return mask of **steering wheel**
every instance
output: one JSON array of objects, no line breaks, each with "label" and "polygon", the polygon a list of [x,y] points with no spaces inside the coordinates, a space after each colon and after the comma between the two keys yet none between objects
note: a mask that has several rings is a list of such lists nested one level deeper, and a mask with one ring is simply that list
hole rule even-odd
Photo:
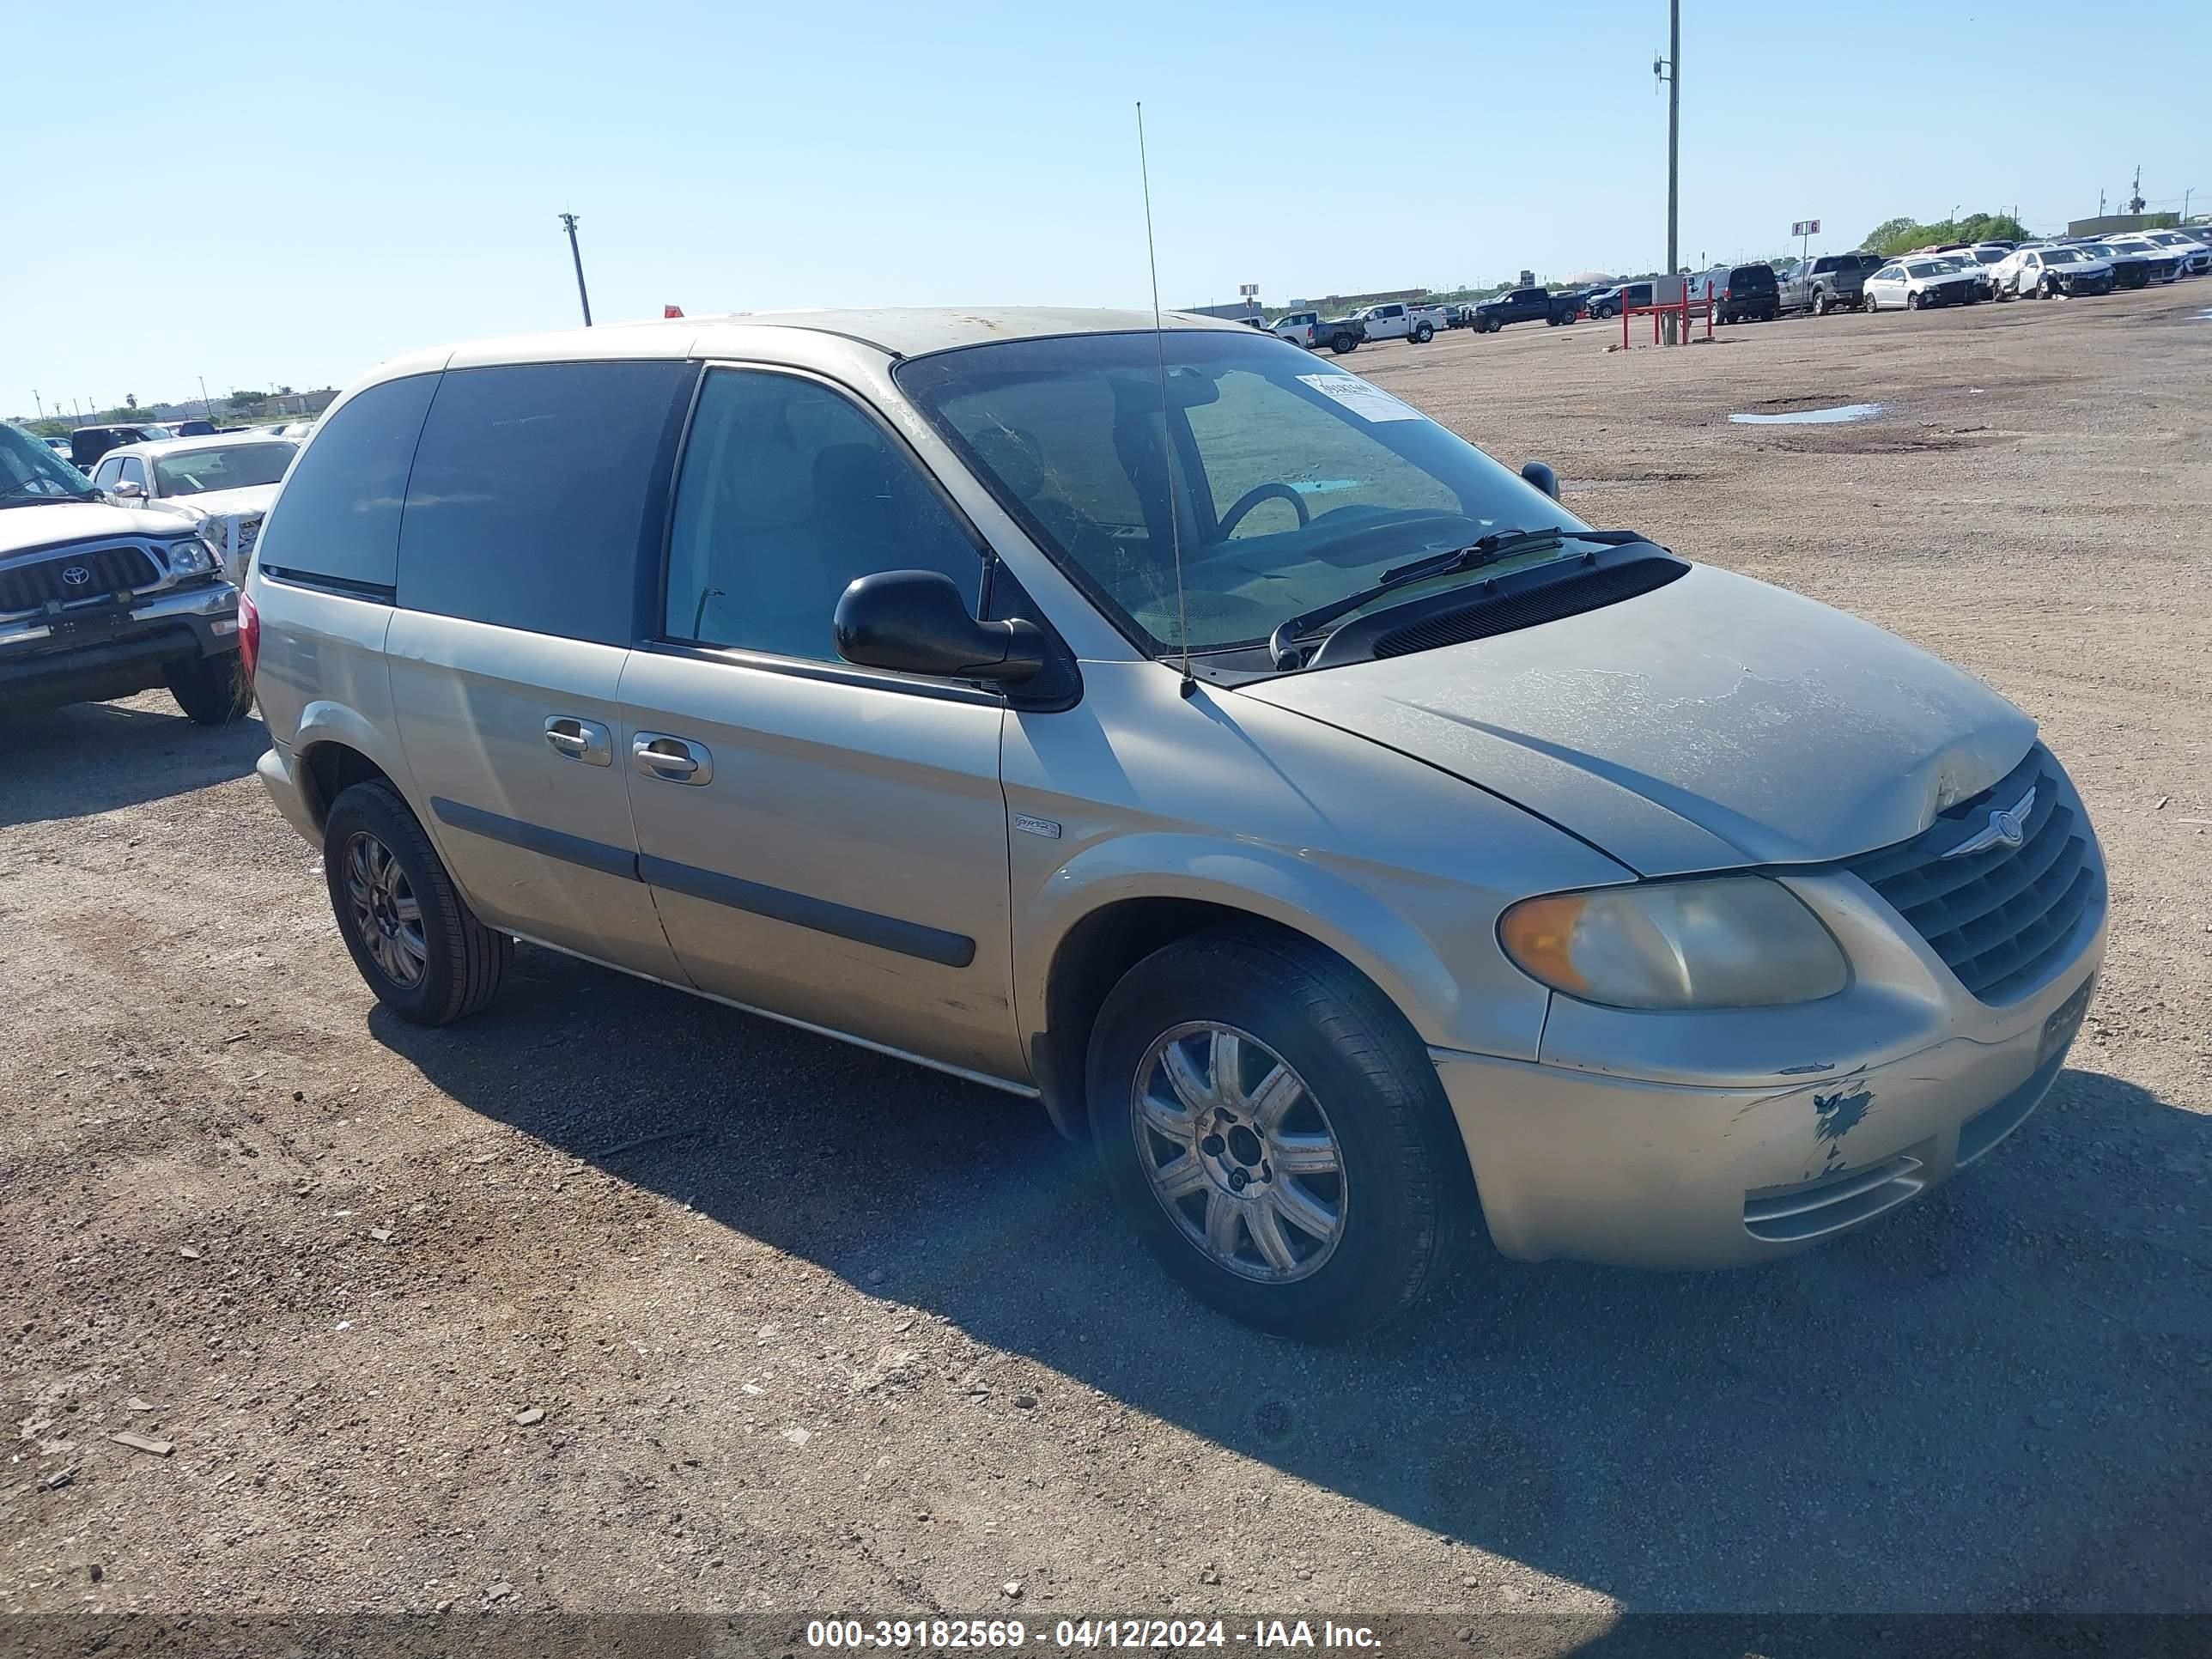
[{"label": "steering wheel", "polygon": [[1225,540],[1249,512],[1262,501],[1271,498],[1287,500],[1296,510],[1299,528],[1306,527],[1310,520],[1310,511],[1302,495],[1286,483],[1269,482],[1257,485],[1241,496],[1219,521],[1220,536]]}]

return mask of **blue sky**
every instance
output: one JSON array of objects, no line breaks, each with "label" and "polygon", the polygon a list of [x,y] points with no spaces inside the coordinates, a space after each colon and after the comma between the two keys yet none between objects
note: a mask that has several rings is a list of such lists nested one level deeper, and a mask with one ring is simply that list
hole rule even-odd
[{"label": "blue sky", "polygon": [[[1665,100],[1652,91],[1650,58],[1666,37],[1664,1],[1386,8],[1182,4],[732,4],[481,0],[350,6],[230,1],[88,16],[59,3],[15,8],[0,79],[19,187],[0,210],[0,412],[32,413],[33,395],[108,403],[247,386],[343,384],[381,358],[432,342],[573,325],[576,298],[556,212],[577,211],[598,319],[818,304],[1046,301],[1143,304],[1147,295],[1132,104],[1146,103],[1164,299],[1171,306],[1230,298],[1249,281],[1271,298],[1656,264],[1664,254]],[[2212,4],[2166,0],[2098,9],[2056,0],[1875,0],[1847,8],[1684,0],[1683,258],[1781,252],[1791,220],[1818,216],[1840,246],[1887,217],[2012,205],[2044,228],[2124,196],[2137,163],[2152,204],[2212,208]],[[2201,66],[2171,89],[2159,64]]]}]

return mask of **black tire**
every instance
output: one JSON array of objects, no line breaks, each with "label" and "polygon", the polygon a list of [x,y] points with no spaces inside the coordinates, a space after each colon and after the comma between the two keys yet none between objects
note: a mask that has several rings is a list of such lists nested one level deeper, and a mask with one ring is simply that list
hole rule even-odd
[{"label": "black tire", "polygon": [[1923,298],[1918,293],[1908,290],[1905,299],[1905,308],[1910,311],[1917,311],[1923,307]]},{"label": "black tire", "polygon": [[1428,343],[1433,337],[1434,331],[1432,326],[1425,322],[1417,326],[1412,337],[1413,342],[1416,343]]},{"label": "black tire", "polygon": [[1813,293],[1810,308],[1812,314],[1816,317],[1824,317],[1830,308],[1829,296],[1823,291],[1816,289]]},{"label": "black tire", "polygon": [[[1239,1321],[1279,1335],[1310,1341],[1341,1340],[1386,1322],[1410,1308],[1460,1256],[1479,1210],[1465,1152],[1428,1052],[1395,1006],[1347,963],[1310,941],[1263,929],[1230,927],[1205,932],[1166,946],[1133,968],[1108,997],[1093,1030],[1086,1085],[1095,1147],[1126,1217],[1166,1269],[1200,1300]],[[1247,1277],[1215,1260],[1152,1188],[1137,1103],[1139,1073],[1157,1044],[1180,1026],[1202,1020],[1231,1027],[1273,1051],[1303,1084],[1341,1159],[1334,1194],[1341,1230],[1318,1264],[1288,1279]],[[1216,1186],[1206,1185],[1183,1200],[1212,1206]],[[1258,1235],[1232,1226],[1230,1236],[1260,1251]]]},{"label": "black tire", "polygon": [[[340,793],[326,817],[323,842],[326,883],[341,933],[362,976],[381,1003],[410,1024],[443,1025],[480,1011],[494,999],[513,960],[513,939],[481,924],[455,887],[423,830],[402,798],[386,782],[371,781],[355,785]],[[349,862],[356,841],[364,837],[385,849],[397,866],[416,907],[422,957],[419,979],[406,983],[380,963],[366,939],[349,885]]]},{"label": "black tire", "polygon": [[1347,332],[1339,332],[1333,336],[1330,342],[1331,350],[1337,355],[1346,355],[1354,350],[1358,343],[1357,337]]},{"label": "black tire", "polygon": [[185,718],[197,725],[213,727],[225,726],[243,718],[252,708],[253,691],[240,654],[234,651],[171,663],[164,670],[165,683]]}]

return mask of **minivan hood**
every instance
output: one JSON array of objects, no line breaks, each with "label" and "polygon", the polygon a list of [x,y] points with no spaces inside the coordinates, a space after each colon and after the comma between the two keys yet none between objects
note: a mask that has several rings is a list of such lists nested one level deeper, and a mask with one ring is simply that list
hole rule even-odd
[{"label": "minivan hood", "polygon": [[76,542],[150,536],[173,539],[179,532],[174,518],[144,509],[127,508],[97,501],[58,501],[50,503],[0,508],[0,559]]},{"label": "minivan hood", "polygon": [[1686,576],[1626,602],[1476,642],[1259,682],[1245,693],[1401,751],[1542,815],[1644,875],[1832,860],[1907,839],[1927,827],[1938,811],[2002,779],[2034,742],[2034,721],[1981,683],[1883,629],[1809,599],[1720,569],[1694,566]]}]

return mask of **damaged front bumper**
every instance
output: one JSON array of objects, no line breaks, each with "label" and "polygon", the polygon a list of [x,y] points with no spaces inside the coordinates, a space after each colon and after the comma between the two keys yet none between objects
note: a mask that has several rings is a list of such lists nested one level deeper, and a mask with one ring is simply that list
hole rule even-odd
[{"label": "damaged front bumper", "polygon": [[1434,1048],[1431,1052],[1469,1154],[1489,1232],[1503,1255],[1528,1261],[1563,1258],[1647,1268],[1703,1268],[1767,1261],[1864,1223],[1942,1182],[2020,1127],[2053,1084],[2088,1006],[2105,948],[2108,912],[2102,900],[2081,921],[2069,951],[2033,992],[2000,1006],[1978,1002],[1871,890],[1850,877],[1826,875],[1786,883],[1820,914],[1852,957],[1856,981],[1847,993],[1802,1007],[1680,1014],[1629,1012],[1556,999],[1536,1064]]}]

